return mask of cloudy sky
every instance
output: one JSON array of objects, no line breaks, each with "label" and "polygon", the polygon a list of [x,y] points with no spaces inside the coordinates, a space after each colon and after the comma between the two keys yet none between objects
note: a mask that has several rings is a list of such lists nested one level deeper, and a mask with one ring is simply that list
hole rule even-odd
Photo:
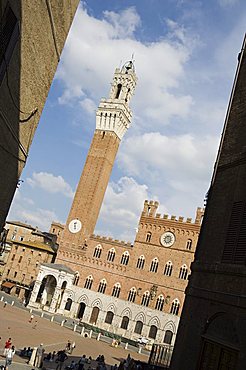
[{"label": "cloudy sky", "polygon": [[133,113],[132,125],[121,144],[96,228],[96,233],[129,241],[133,241],[140,213],[145,199],[159,200],[159,212],[194,218],[196,206],[203,206],[204,197],[208,189],[237,63],[237,57],[244,37],[246,21],[246,2],[242,0],[103,0],[89,0],[81,2],[68,37],[32,146],[27,164],[22,176],[23,182],[16,194],[8,219],[23,221],[47,231],[52,220],[65,223],[95,128],[95,112],[101,97],[107,97],[115,68],[134,56],[138,82],[131,106]]}]

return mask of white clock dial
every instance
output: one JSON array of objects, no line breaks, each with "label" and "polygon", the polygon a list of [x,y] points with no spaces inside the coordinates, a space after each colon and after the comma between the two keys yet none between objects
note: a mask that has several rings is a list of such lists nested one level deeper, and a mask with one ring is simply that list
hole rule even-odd
[{"label": "white clock dial", "polygon": [[70,232],[72,233],[76,233],[80,231],[81,229],[82,225],[80,221],[81,220],[75,219],[71,221],[70,222],[68,226]]},{"label": "white clock dial", "polygon": [[165,232],[165,233],[161,235],[160,240],[161,244],[166,247],[169,247],[173,245],[175,241],[175,235],[171,232]]}]

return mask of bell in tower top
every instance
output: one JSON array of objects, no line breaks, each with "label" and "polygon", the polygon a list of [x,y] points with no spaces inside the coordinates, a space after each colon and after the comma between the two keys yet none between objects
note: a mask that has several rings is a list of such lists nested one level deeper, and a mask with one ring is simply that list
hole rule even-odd
[{"label": "bell in tower top", "polygon": [[128,74],[129,71],[133,71],[135,74],[135,69],[133,61],[132,60],[127,62],[123,65],[123,66],[121,70],[121,72]]}]

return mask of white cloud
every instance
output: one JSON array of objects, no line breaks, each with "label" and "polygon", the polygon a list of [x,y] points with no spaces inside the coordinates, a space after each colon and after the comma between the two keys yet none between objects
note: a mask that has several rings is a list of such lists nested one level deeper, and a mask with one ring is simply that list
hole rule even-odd
[{"label": "white cloud", "polygon": [[138,183],[132,178],[124,176],[117,182],[110,182],[106,192],[105,197],[100,215],[99,221],[96,227],[96,233],[100,234],[100,230],[104,230],[103,234],[105,235],[105,230],[108,230],[108,235],[112,235],[112,230],[114,230],[114,237],[118,239],[129,241],[133,241],[136,232],[135,232],[145,199],[153,199],[157,200],[157,196],[152,196],[147,186],[147,185]]},{"label": "white cloud", "polygon": [[81,6],[78,11],[62,56],[62,62],[55,77],[64,83],[64,91],[59,100],[63,104],[74,103],[82,96],[84,102],[81,106],[87,110],[89,102],[96,106],[100,98],[109,93],[105,88],[112,79],[114,69],[122,62],[130,59],[132,53],[134,53],[137,75],[141,77],[138,82],[136,94],[134,98],[135,114],[140,117],[139,123],[144,127],[150,118],[156,125],[168,124],[172,116],[186,117],[191,109],[193,100],[189,94],[175,92],[185,75],[184,68],[189,58],[197,38],[189,35],[185,28],[170,20],[166,20],[169,31],[167,35],[156,41],[145,43],[138,40],[135,35],[137,29],[141,23],[140,18],[134,7],[128,8],[118,13],[106,11],[102,20],[94,18],[87,13]]},{"label": "white cloud", "polygon": [[116,34],[118,38],[125,38],[132,37],[137,27],[141,24],[141,20],[139,16],[136,11],[135,7],[130,7],[118,13],[111,11],[104,11],[104,15],[106,20],[112,25],[114,29],[114,33]]},{"label": "white cloud", "polygon": [[158,172],[161,179],[166,178],[166,181],[170,181],[173,177],[185,181],[186,178],[196,178],[207,179],[208,175],[208,171],[211,171],[211,165],[215,158],[216,149],[218,144],[218,138],[210,137],[197,138],[190,134],[175,136],[168,136],[162,135],[158,132],[153,132],[138,136],[133,136],[125,140],[123,144],[118,158],[119,164],[126,173],[133,176],[149,176],[153,176],[153,171]]},{"label": "white cloud", "polygon": [[32,178],[27,178],[27,182],[30,186],[34,187],[38,187],[50,193],[60,193],[64,195],[69,198],[73,198],[74,194],[74,193],[70,185],[64,180],[62,176],[54,176],[53,174],[45,172],[41,172],[37,173],[35,172],[32,174]]},{"label": "white cloud", "polygon": [[96,105],[92,99],[86,98],[84,100],[80,101],[80,104],[83,109],[90,115],[94,114],[95,116],[96,108],[97,108]]},{"label": "white cloud", "polygon": [[50,228],[51,222],[59,219],[57,215],[54,211],[42,208],[36,207],[32,199],[23,196],[22,191],[18,189],[15,194],[14,201],[12,204],[8,217],[8,220],[13,221],[20,221],[31,225],[38,228],[42,231],[48,231]]}]

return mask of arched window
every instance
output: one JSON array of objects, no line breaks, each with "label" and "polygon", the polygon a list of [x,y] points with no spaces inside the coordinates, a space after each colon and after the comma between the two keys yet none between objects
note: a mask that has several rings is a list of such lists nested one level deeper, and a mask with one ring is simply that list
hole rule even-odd
[{"label": "arched window", "polygon": [[135,302],[136,294],[136,288],[132,287],[129,292],[128,296],[128,300],[129,302],[133,302],[133,303]]},{"label": "arched window", "polygon": [[146,237],[146,242],[150,242],[151,241],[152,233],[151,232],[147,232]]},{"label": "arched window", "polygon": [[78,272],[75,273],[74,281],[74,285],[76,285],[77,287],[79,280],[80,277]]},{"label": "arched window", "polygon": [[158,259],[156,256],[152,261],[150,267],[150,272],[152,272],[156,273],[158,269]]},{"label": "arched window", "polygon": [[174,315],[178,315],[179,310],[180,306],[179,300],[177,299],[175,299],[172,303],[170,313]]},{"label": "arched window", "polygon": [[107,284],[106,280],[104,279],[102,279],[99,284],[98,288],[98,292],[101,293],[105,293],[106,288]]},{"label": "arched window", "polygon": [[129,322],[129,318],[127,316],[123,316],[121,324],[121,328],[126,330],[128,327]]},{"label": "arched window", "polygon": [[145,258],[142,254],[138,259],[136,267],[139,269],[143,269],[144,267],[145,262]]},{"label": "arched window", "polygon": [[129,253],[130,252],[126,251],[122,254],[121,261],[120,263],[123,265],[127,265],[129,261]]},{"label": "arched window", "polygon": [[148,307],[150,299],[150,295],[148,291],[146,291],[143,295],[141,303],[141,305]]},{"label": "arched window", "polygon": [[118,99],[120,95],[122,87],[122,84],[118,84],[117,87],[116,96],[115,94],[115,99]]},{"label": "arched window", "polygon": [[157,334],[157,327],[155,325],[151,325],[149,332],[149,338],[155,339]]},{"label": "arched window", "polygon": [[105,323],[110,324],[112,323],[114,315],[114,313],[110,311],[108,311],[106,315],[105,322]]},{"label": "arched window", "polygon": [[93,279],[92,275],[89,275],[86,279],[85,283],[84,288],[89,289],[91,289],[93,281]]},{"label": "arched window", "polygon": [[94,250],[94,252],[93,257],[98,258],[100,258],[102,252],[102,248],[101,245],[98,245]]},{"label": "arched window", "polygon": [[120,283],[116,283],[113,288],[112,292],[112,296],[118,298],[120,294],[121,288],[121,287]]},{"label": "arched window", "polygon": [[173,336],[173,332],[169,330],[168,329],[165,333],[164,340],[162,341],[166,344],[172,345],[171,344]]},{"label": "arched window", "polygon": [[186,280],[188,276],[188,269],[186,265],[184,265],[180,268],[179,277],[181,279]]},{"label": "arched window", "polygon": [[107,260],[107,261],[112,262],[114,261],[115,255],[115,250],[116,249],[112,248],[108,251]]},{"label": "arched window", "polygon": [[68,298],[66,302],[65,307],[64,309],[68,311],[70,311],[72,303],[72,299],[70,298]]},{"label": "arched window", "polygon": [[140,334],[142,333],[143,323],[142,321],[137,321],[135,326],[134,333]]},{"label": "arched window", "polygon": [[165,300],[163,295],[161,295],[157,298],[156,302],[155,309],[161,311],[162,311],[164,306]]},{"label": "arched window", "polygon": [[172,262],[170,261],[168,261],[165,266],[164,271],[164,275],[169,276],[171,276],[173,268]]},{"label": "arched window", "polygon": [[191,250],[192,246],[192,240],[190,239],[188,239],[186,245],[186,249]]}]

